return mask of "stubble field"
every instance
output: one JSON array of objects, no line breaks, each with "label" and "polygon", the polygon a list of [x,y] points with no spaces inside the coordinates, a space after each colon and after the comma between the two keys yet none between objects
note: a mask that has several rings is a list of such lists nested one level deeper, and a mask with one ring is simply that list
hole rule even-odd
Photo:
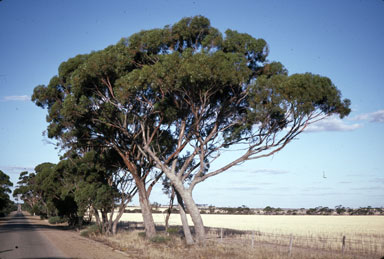
[{"label": "stubble field", "polygon": [[[367,258],[376,258],[384,255],[384,216],[321,216],[259,215],[230,215],[202,214],[204,226],[209,227],[209,239],[221,243],[229,242],[233,243],[235,240],[245,247],[251,248],[262,245],[269,246],[273,245],[289,252],[297,250],[325,251],[332,253],[366,257]],[[142,222],[141,213],[127,213],[122,217],[121,221],[126,222]],[[165,214],[153,214],[156,225],[164,225],[165,218]],[[181,222],[178,214],[172,214],[170,220],[170,225],[180,226]],[[189,217],[189,225],[193,224]]]}]

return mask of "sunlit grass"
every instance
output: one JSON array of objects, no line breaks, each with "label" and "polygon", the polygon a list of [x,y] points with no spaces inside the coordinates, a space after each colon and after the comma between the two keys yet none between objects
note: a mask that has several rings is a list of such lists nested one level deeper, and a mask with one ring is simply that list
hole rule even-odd
[{"label": "sunlit grass", "polygon": [[[366,254],[384,254],[384,217],[380,216],[294,216],[286,215],[282,216],[258,215],[230,215],[202,214],[205,227],[231,229],[247,231],[247,234],[242,236],[243,242],[249,245],[252,239],[257,243],[262,243],[275,244],[283,246],[288,246],[292,234],[293,244],[294,247],[317,249],[329,251],[342,251],[342,239],[345,235],[345,253],[351,253],[356,252]],[[128,213],[123,216],[122,221],[138,222],[142,222],[141,214],[137,213]],[[164,225],[165,214],[153,214],[156,225]],[[170,219],[170,225],[182,225],[178,214],[173,214]],[[220,238],[219,230],[213,238]],[[189,218],[190,225],[192,225],[191,219]]]}]

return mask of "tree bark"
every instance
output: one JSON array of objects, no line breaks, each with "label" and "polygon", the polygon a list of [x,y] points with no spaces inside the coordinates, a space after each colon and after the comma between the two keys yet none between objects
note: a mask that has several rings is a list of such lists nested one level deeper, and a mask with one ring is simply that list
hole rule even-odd
[{"label": "tree bark", "polygon": [[100,227],[102,227],[101,224],[99,213],[97,209],[95,208],[93,208],[94,212],[95,220],[96,220],[96,224]]},{"label": "tree bark", "polygon": [[198,244],[203,245],[205,244],[205,230],[201,216],[199,211],[192,197],[192,188],[187,189],[185,188],[181,179],[175,174],[173,170],[171,170],[162,164],[159,158],[151,151],[149,147],[144,147],[145,151],[155,160],[157,165],[159,169],[163,170],[166,175],[170,180],[172,184],[175,189],[181,196],[184,202],[187,207],[193,222],[196,236],[196,240]]},{"label": "tree bark", "polygon": [[193,200],[191,190],[187,190],[182,183],[181,180],[175,177],[172,177],[174,181],[173,183],[174,187],[176,190],[180,195],[185,204],[192,219],[194,226],[196,237],[196,242],[201,245],[204,245],[206,237],[205,236],[205,230],[203,222],[199,211],[197,206]]},{"label": "tree bark", "polygon": [[155,237],[156,233],[155,225],[154,222],[151,210],[150,202],[149,201],[144,183],[143,183],[140,178],[137,182],[136,180],[137,179],[135,176],[135,180],[139,195],[139,200],[142,214],[145,231],[146,233],[146,237],[150,239],[151,238]]},{"label": "tree bark", "polygon": [[177,198],[179,206],[179,210],[183,228],[185,238],[187,245],[191,245],[194,244],[194,241],[190,230],[186,213],[182,198],[181,197],[177,191],[176,192]]},{"label": "tree bark", "polygon": [[116,217],[113,221],[112,228],[112,233],[114,236],[117,232],[117,228],[118,222],[119,222],[121,218],[124,213],[124,211],[126,207],[126,205],[121,204],[119,210],[119,211]]},{"label": "tree bark", "polygon": [[102,232],[106,234],[110,234],[110,229],[109,222],[108,218],[107,211],[101,210],[102,220]]},{"label": "tree bark", "polygon": [[116,149],[122,158],[124,162],[131,174],[134,179],[139,195],[139,199],[143,220],[143,222],[147,238],[152,238],[156,236],[156,231],[154,222],[151,210],[151,208],[145,185],[145,179],[141,178],[138,172],[138,168],[132,163],[130,161],[127,156],[122,153],[119,149]]},{"label": "tree bark", "polygon": [[169,206],[167,210],[167,213],[165,221],[165,230],[167,233],[169,226],[169,219],[172,212],[173,204],[175,195],[175,191],[173,187],[172,190]]},{"label": "tree bark", "polygon": [[188,211],[192,219],[194,226],[196,236],[196,240],[198,244],[203,245],[205,244],[206,237],[205,234],[205,230],[204,226],[199,210],[192,197],[191,191],[187,190],[183,190],[180,194],[182,198],[188,209]]}]

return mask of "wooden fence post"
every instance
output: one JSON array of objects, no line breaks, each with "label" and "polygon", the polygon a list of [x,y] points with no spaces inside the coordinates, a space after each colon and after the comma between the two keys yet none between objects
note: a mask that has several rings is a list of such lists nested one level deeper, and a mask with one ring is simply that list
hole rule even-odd
[{"label": "wooden fence post", "polygon": [[344,257],[345,247],[345,241],[346,239],[345,234],[342,239],[342,254]]},{"label": "wooden fence post", "polygon": [[253,249],[254,247],[254,243],[255,235],[255,231],[252,231],[252,236],[251,245]]},{"label": "wooden fence post", "polygon": [[223,238],[223,228],[221,228],[220,237],[220,242],[222,242]]},{"label": "wooden fence post", "polygon": [[291,256],[293,241],[293,236],[291,233],[290,235],[289,250],[289,251],[288,255]]}]

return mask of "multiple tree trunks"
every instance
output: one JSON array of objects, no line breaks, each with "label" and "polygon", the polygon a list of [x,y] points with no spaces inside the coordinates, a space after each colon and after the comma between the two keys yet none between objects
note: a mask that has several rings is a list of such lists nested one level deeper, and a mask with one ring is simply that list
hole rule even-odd
[{"label": "multiple tree trunks", "polygon": [[[156,233],[149,201],[151,190],[164,173],[178,193],[187,210],[181,209],[183,226],[188,244],[193,242],[187,229],[188,225],[184,212],[188,212],[193,220],[197,244],[205,244],[205,231],[201,216],[191,194],[196,185],[245,161],[270,156],[281,150],[310,124],[332,115],[347,116],[350,111],[350,100],[341,100],[341,94],[329,78],[309,73],[290,75],[280,62],[269,62],[267,58],[269,50],[266,42],[247,34],[228,29],[224,35],[210,24],[207,18],[199,16],[182,19],[173,25],[158,29],[142,31],[102,50],[85,55],[79,55],[60,64],[58,76],[53,77],[48,86],[36,86],[32,99],[37,105],[48,110],[48,136],[59,140],[63,147],[77,152],[85,147],[95,149],[102,154],[115,150],[124,162],[120,169],[130,173],[137,187],[147,237],[151,239]],[[222,151],[234,146],[242,147],[244,152],[214,171],[210,169],[211,163],[220,157]],[[151,172],[156,176],[146,189],[147,178]]]}]

